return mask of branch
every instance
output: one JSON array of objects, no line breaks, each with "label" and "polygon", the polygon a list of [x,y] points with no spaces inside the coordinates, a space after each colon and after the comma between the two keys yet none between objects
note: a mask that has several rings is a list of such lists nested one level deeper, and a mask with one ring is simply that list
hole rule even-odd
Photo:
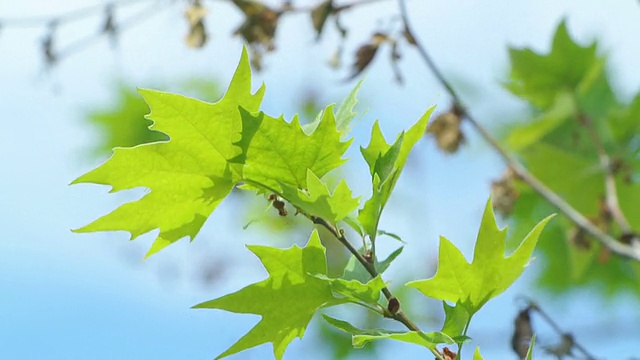
[{"label": "branch", "polygon": [[[619,226],[623,234],[633,234],[633,231],[619,204],[615,179],[615,173],[612,161],[605,149],[600,137],[595,128],[590,118],[585,113],[580,113],[578,117],[580,122],[587,130],[599,157],[600,164],[605,174],[605,199],[607,210],[613,219]],[[638,241],[635,235],[633,241]]]},{"label": "branch", "polygon": [[538,313],[562,339],[569,339],[571,347],[577,349],[584,355],[587,360],[596,360],[596,357],[591,354],[584,346],[577,342],[571,333],[564,332],[556,322],[535,302],[529,299],[525,299],[529,304],[527,308]]},{"label": "branch", "polygon": [[[379,275],[372,263],[363,257],[357,250],[348,240],[345,236],[343,231],[337,229],[323,218],[312,216],[307,216],[313,223],[321,226],[328,230],[339,242],[345,246],[348,250],[368,272],[373,279]],[[387,314],[393,319],[401,323],[410,330],[418,333],[422,337],[426,338],[418,326],[410,320],[402,310],[400,310],[394,313],[390,312]],[[388,301],[392,301],[392,299],[397,299],[387,287],[383,287],[382,292]],[[442,354],[436,349],[429,349],[437,359],[444,359]]]},{"label": "branch", "polygon": [[622,243],[601,230],[582,214],[544,184],[531,173],[493,137],[467,109],[459,96],[448,81],[444,77],[439,69],[432,60],[425,48],[415,36],[410,25],[405,0],[398,0],[402,19],[406,30],[415,40],[415,45],[424,62],[440,83],[449,93],[460,112],[492,148],[499,153],[502,159],[514,172],[519,178],[530,186],[550,203],[579,227],[592,236],[604,246],[617,255],[640,262],[640,245],[636,242],[629,244]]}]

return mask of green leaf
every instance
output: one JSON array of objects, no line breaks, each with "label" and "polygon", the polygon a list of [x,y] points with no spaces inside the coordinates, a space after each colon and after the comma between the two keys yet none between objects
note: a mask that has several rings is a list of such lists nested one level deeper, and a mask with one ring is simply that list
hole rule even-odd
[{"label": "green leaf", "polygon": [[413,147],[424,135],[428,120],[434,108],[432,107],[426,111],[420,119],[408,131],[400,133],[392,145],[387,143],[380,129],[378,122],[374,124],[369,145],[365,148],[361,148],[361,152],[370,169],[372,177],[373,192],[371,197],[360,211],[358,218],[366,234],[374,241],[377,235],[377,229],[382,212],[392,192],[408,158],[410,152]]},{"label": "green leaf", "polygon": [[509,52],[511,63],[511,80],[506,86],[514,94],[526,99],[539,108],[548,108],[555,101],[557,92],[575,91],[583,80],[591,83],[592,79],[589,75],[592,68],[602,66],[596,52],[596,44],[593,43],[585,47],[578,45],[569,35],[565,21],[562,21],[557,28],[549,55],[539,54],[529,49],[521,49],[511,48]]},{"label": "green leaf", "polygon": [[334,293],[339,295],[352,302],[363,302],[368,304],[377,305],[380,297],[381,291],[386,285],[379,275],[365,283],[356,280],[332,279],[322,275],[316,275],[316,277],[325,280],[331,284],[331,288]]},{"label": "green leaf", "polygon": [[538,239],[546,223],[550,220],[551,216],[538,223],[511,255],[504,257],[506,233],[506,229],[500,230],[497,226],[490,198],[487,202],[476,242],[473,261],[468,264],[460,251],[446,238],[441,237],[438,261],[438,268],[435,276],[429,279],[410,282],[406,285],[416,288],[426,296],[433,298],[460,304],[465,307],[470,316],[476,313],[487,301],[503,292],[519,277],[529,261]]},{"label": "green leaf", "polygon": [[281,359],[289,343],[296,337],[302,338],[306,328],[316,311],[321,308],[346,302],[346,300],[335,298],[332,292],[331,282],[311,274],[326,275],[326,251],[320,242],[318,233],[314,230],[307,245],[302,248],[295,246],[284,250],[266,246],[247,246],[251,251],[258,256],[269,274],[269,279],[250,285],[236,292],[195,306],[194,308],[222,309],[230,312],[262,315],[260,322],[228,349],[216,358],[219,359],[268,342],[273,344],[274,355],[276,359]]},{"label": "green leaf", "polygon": [[322,218],[334,224],[343,219],[359,207],[359,198],[353,198],[352,193],[345,181],[343,179],[334,190],[332,194],[325,183],[320,180],[309,168],[306,178],[307,189],[300,189],[284,183],[279,184],[282,190],[281,196],[303,212],[307,214]]},{"label": "green leaf", "polygon": [[536,338],[535,334],[534,334],[531,339],[530,343],[526,356],[526,360],[532,360],[533,358],[533,350],[535,342],[535,338]]},{"label": "green leaf", "polygon": [[[364,283],[368,281],[371,276],[366,270],[358,261],[355,256],[351,256],[345,267],[343,277],[345,279],[350,280],[354,279]],[[398,256],[402,253],[403,247],[399,247],[399,248],[392,252],[384,261],[378,262],[376,258],[375,267],[379,274],[384,273],[393,261]]]},{"label": "green leaf", "polygon": [[[357,114],[353,109],[358,101],[356,96],[364,80],[360,80],[345,99],[340,104],[335,115],[336,129],[342,134],[340,139],[344,139],[350,132],[354,125],[353,120]],[[329,107],[318,114],[316,118],[313,122],[303,125],[304,132],[309,134],[315,131],[326,111],[331,111],[332,107]]]},{"label": "green leaf", "polygon": [[443,304],[445,316],[445,320],[441,331],[446,334],[454,338],[463,335],[472,315],[462,304],[458,303],[454,306],[449,305],[443,301]]},{"label": "green leaf", "polygon": [[324,111],[321,121],[313,132],[307,135],[303,130],[296,115],[291,122],[286,122],[283,117],[277,118],[270,117],[262,112],[255,114],[241,109],[243,127],[242,132],[242,139],[236,143],[243,149],[243,154],[234,160],[241,163],[245,163],[244,174],[245,178],[277,190],[280,183],[301,189],[307,189],[307,173],[310,169],[318,178],[322,178],[325,174],[341,165],[346,161],[342,157],[352,140],[342,142],[340,133],[336,128],[335,118],[331,106]]},{"label": "green leaf", "polygon": [[473,358],[473,360],[483,360],[483,358],[480,352],[479,347],[476,347]]},{"label": "green leaf", "polygon": [[541,140],[546,135],[554,130],[573,115],[576,110],[575,100],[571,94],[566,92],[560,92],[556,98],[551,108],[538,117],[530,120],[510,130],[509,134],[506,139],[507,145],[515,151],[525,148]]},{"label": "green leaf", "polygon": [[324,319],[330,324],[339,329],[345,332],[352,334],[352,338],[353,346],[358,348],[363,346],[370,341],[385,339],[395,340],[419,345],[431,349],[435,349],[438,344],[455,344],[454,340],[445,334],[440,332],[434,332],[428,333],[411,331],[407,332],[395,331],[382,329],[364,330],[356,327],[345,321],[339,320],[323,314]]},{"label": "green leaf", "polygon": [[226,95],[218,103],[208,103],[177,95],[149,90],[139,90],[152,110],[148,117],[153,120],[152,130],[161,132],[169,136],[169,141],[144,144],[130,148],[116,148],[112,157],[102,165],[75,180],[71,184],[84,183],[112,185],[111,192],[140,187],[150,189],[149,193],[139,200],[125,204],[109,214],[89,224],[74,231],[79,232],[109,231],[121,230],[128,231],[133,239],[154,229],[161,230],[147,256],[184,237],[194,238],[210,214],[229,193],[235,184],[242,176],[242,168],[227,162],[241,152],[233,143],[242,129],[242,122],[238,110],[238,106],[257,112],[263,96],[264,86],[255,93],[251,94],[251,75],[248,57],[245,48]]}]

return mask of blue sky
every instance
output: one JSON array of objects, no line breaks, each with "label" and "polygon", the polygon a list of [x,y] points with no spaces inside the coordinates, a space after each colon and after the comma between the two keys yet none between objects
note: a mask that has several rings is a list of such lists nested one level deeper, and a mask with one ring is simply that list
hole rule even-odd
[{"label": "blue sky", "polygon": [[[242,43],[229,35],[241,19],[228,5],[211,1],[208,25],[213,39],[203,50],[190,50],[182,43],[186,28],[179,2],[123,34],[115,50],[104,39],[66,59],[46,73],[38,47],[46,29],[3,27],[0,31],[0,123],[3,135],[0,144],[0,326],[0,359],[209,359],[223,351],[255,323],[256,317],[188,309],[195,304],[224,294],[265,277],[258,261],[244,248],[244,244],[267,243],[259,227],[241,231],[246,219],[234,216],[237,208],[227,202],[211,217],[194,243],[184,240],[143,262],[142,257],[154,237],[148,235],[130,243],[125,233],[72,234],[70,229],[84,224],[141,193],[108,195],[105,186],[66,186],[72,179],[99,164],[83,155],[98,135],[82,121],[88,110],[109,103],[115,79],[124,79],[134,87],[150,87],[194,76],[227,84],[239,56]],[[566,16],[571,33],[582,43],[599,37],[602,51],[608,55],[619,87],[629,97],[638,87],[640,50],[636,36],[640,31],[640,7],[633,1],[604,6],[600,1],[460,1],[408,1],[417,33],[468,102],[473,112],[491,129],[499,126],[495,119],[519,118],[524,106],[500,88],[499,82],[506,77],[508,44],[546,50],[557,23]],[[403,273],[403,264],[421,264],[426,254],[434,254],[439,234],[449,237],[469,255],[491,180],[501,172],[502,163],[471,133],[468,146],[457,156],[442,156],[431,143],[420,143],[397,187],[419,189],[418,193],[399,193],[393,198],[382,224],[410,241],[401,262],[390,269],[389,279]],[[314,44],[309,20],[299,15],[283,19],[278,34],[278,51],[264,59],[265,71],[255,76],[255,84],[266,82],[265,112],[292,116],[306,91],[316,89],[324,102],[339,102],[355,84],[341,82],[347,72],[337,73],[325,66],[337,34],[330,28],[321,44]],[[372,65],[359,96],[368,114],[355,130],[356,142],[350,152],[354,164],[350,182],[364,185],[367,176],[356,146],[366,142],[372,121],[378,117],[388,138],[410,125],[431,105],[446,109],[449,99],[409,48],[400,65],[406,76],[406,86],[396,87],[388,63],[381,58]],[[549,310],[566,317],[566,327],[586,342],[594,341],[599,354],[633,354],[632,343],[597,337],[599,328],[631,336],[639,331],[628,324],[640,318],[632,299],[594,300],[583,292],[549,304]],[[511,320],[517,310],[514,295],[528,291],[536,262],[522,281],[481,311],[471,331],[487,358],[511,358],[507,342],[511,329]],[[346,46],[345,63],[350,63],[351,52],[375,30],[379,15],[396,12],[394,0],[348,12],[343,20],[352,30]],[[5,19],[58,14],[100,2],[71,0],[0,2],[0,26]],[[202,286],[198,274],[208,255],[226,259],[221,279],[212,286]],[[98,17],[61,29],[59,41],[67,44],[96,28],[102,19]],[[313,329],[306,339],[294,342],[284,358],[303,358],[311,345],[316,346],[318,358],[327,358],[313,341]],[[384,348],[382,357],[402,351],[407,356],[423,354],[409,346],[391,344]],[[240,354],[238,359],[258,359],[270,354],[269,345]],[[420,277],[430,276],[427,265]],[[505,321],[496,327],[495,318]]]}]

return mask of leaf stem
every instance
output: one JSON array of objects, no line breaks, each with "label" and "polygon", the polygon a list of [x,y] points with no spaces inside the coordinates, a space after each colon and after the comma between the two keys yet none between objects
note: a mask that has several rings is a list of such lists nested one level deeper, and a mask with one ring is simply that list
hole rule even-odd
[{"label": "leaf stem", "polygon": [[640,242],[635,241],[630,244],[622,243],[600,229],[567,202],[538,179],[499,143],[468,110],[459,96],[452,86],[444,77],[420,41],[416,38],[409,21],[405,0],[398,0],[401,16],[405,29],[415,40],[415,45],[425,64],[449,94],[462,115],[491,147],[499,154],[502,159],[522,181],[526,183],[579,227],[599,241],[604,246],[619,256],[640,262]]},{"label": "leaf stem", "polygon": [[[328,230],[340,243],[344,245],[351,254],[355,257],[371,276],[373,279],[379,275],[372,263],[366,260],[348,240],[345,236],[343,232],[338,230],[337,228],[321,217],[309,216],[308,217],[313,223],[321,226]],[[410,320],[402,310],[401,310],[394,314],[389,314],[391,318],[401,323],[410,330],[418,333],[422,337],[426,339],[427,338],[416,324]],[[394,297],[390,290],[385,286],[381,291],[387,300],[389,300]],[[436,358],[440,360],[444,360],[443,355],[436,349],[429,349]]]}]

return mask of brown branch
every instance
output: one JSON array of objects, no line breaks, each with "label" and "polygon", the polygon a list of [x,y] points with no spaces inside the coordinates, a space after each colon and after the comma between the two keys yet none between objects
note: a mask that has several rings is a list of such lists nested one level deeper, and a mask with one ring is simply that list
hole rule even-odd
[{"label": "brown branch", "polygon": [[[308,216],[313,223],[321,226],[328,230],[340,243],[344,245],[347,249],[358,261],[366,270],[373,279],[379,275],[372,263],[366,260],[348,240],[345,236],[343,232],[339,230],[334,226],[322,218],[313,216]],[[410,330],[418,333],[422,337],[426,337],[417,325],[409,319],[403,311],[399,310],[400,311],[386,313],[385,315],[401,323]],[[397,301],[397,300],[386,286],[381,290],[388,301]],[[429,349],[437,359],[443,359],[443,355],[436,349]]]},{"label": "brown branch", "polygon": [[584,355],[587,360],[596,360],[596,357],[591,354],[585,347],[575,340],[572,334],[563,331],[558,324],[554,321],[552,317],[545,312],[538,304],[530,299],[526,299],[529,304],[528,309],[535,312],[540,315],[541,318],[550,325],[550,326],[562,339],[567,338],[571,339],[571,347],[577,349]]},{"label": "brown branch", "polygon": [[519,178],[530,186],[544,198],[579,227],[599,241],[604,246],[617,255],[640,262],[640,245],[635,242],[631,244],[623,244],[597,227],[592,222],[539,180],[530,172],[494,138],[474,116],[470,113],[457,93],[443,75],[419,40],[415,36],[409,21],[405,0],[398,0],[402,19],[406,30],[415,40],[415,46],[420,54],[422,59],[441,85],[447,90],[460,112],[491,147],[498,152],[503,161],[510,167]]}]

